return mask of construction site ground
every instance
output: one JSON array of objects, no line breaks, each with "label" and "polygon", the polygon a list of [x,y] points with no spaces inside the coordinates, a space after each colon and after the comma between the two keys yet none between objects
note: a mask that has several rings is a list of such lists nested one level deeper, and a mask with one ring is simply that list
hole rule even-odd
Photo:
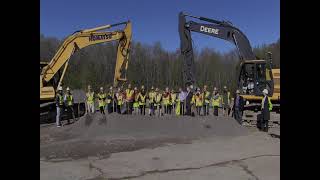
[{"label": "construction site ground", "polygon": [[77,180],[130,179],[170,179],[174,180],[197,179],[207,179],[246,180],[250,179],[273,180],[280,179],[280,127],[270,129],[269,133],[261,132],[253,127],[245,127],[240,125],[231,117],[202,116],[198,117],[174,116],[153,117],[136,115],[120,115],[115,113],[105,116],[98,113],[91,115],[85,115],[72,124],[57,128],[54,124],[40,125],[40,179],[45,180]]}]

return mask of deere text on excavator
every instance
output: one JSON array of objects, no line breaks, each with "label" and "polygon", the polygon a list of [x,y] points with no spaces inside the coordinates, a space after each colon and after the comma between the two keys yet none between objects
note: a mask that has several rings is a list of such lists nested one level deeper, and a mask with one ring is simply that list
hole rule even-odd
[{"label": "deere text on excavator", "polygon": [[[79,50],[88,46],[101,43],[114,41],[118,41],[117,56],[114,78],[114,86],[117,86],[119,82],[124,82],[127,80],[126,75],[129,57],[132,32],[131,22],[128,21],[115,24],[102,26],[90,29],[80,30],[75,32],[66,38],[50,62],[40,62],[40,122],[51,121],[55,119],[56,114],[55,101],[54,103],[57,88],[61,85],[65,73],[70,59],[73,54]],[[85,112],[85,104],[82,99],[75,103],[74,106],[76,116],[82,116]],[[120,25],[125,25],[124,30],[106,31],[101,31]]]}]

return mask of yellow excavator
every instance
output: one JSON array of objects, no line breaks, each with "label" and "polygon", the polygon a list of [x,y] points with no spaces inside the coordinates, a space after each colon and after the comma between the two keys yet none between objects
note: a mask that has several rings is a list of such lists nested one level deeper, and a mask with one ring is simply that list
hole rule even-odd
[{"label": "yellow excavator", "polygon": [[[117,56],[114,78],[114,86],[117,86],[118,84],[127,80],[126,75],[128,64],[132,34],[132,26],[130,21],[128,21],[110,25],[106,25],[94,28],[76,31],[71,35],[66,38],[50,62],[40,62],[40,122],[53,121],[56,115],[55,98],[57,88],[61,85],[63,78],[68,66],[69,61],[72,55],[79,50],[88,46],[96,44],[114,41],[118,41]],[[82,116],[85,112],[85,103],[80,101],[74,103],[76,116]],[[104,31],[107,29],[125,24],[124,30]]]}]

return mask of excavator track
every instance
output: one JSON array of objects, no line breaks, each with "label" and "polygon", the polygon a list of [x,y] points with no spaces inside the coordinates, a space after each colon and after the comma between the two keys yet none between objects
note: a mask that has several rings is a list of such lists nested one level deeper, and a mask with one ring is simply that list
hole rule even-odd
[{"label": "excavator track", "polygon": [[[245,126],[252,127],[257,127],[257,122],[260,120],[258,120],[261,113],[261,112],[248,111],[244,111],[243,114],[243,118],[242,118],[244,127]],[[280,127],[280,113],[274,112],[270,112],[269,128],[270,127]]]}]

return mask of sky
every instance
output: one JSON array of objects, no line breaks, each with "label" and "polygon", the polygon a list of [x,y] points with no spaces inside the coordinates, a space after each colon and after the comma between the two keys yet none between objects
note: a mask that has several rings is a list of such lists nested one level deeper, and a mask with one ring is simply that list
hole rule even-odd
[{"label": "sky", "polygon": [[[243,32],[248,38],[252,46],[255,47],[264,43],[271,43],[277,41],[280,37],[280,0],[122,0],[120,1],[112,0],[40,0],[40,32],[46,36],[55,37],[62,39],[76,31],[82,29],[86,29],[108,24],[112,24],[129,20],[132,22],[133,37],[133,41],[149,44],[160,41],[164,49],[171,51],[175,51],[180,46],[178,30],[178,12],[183,11],[195,16],[200,16],[220,20],[227,20],[231,22]],[[200,50],[206,47],[215,49],[221,52],[226,52],[235,48],[235,46],[227,41],[193,32],[192,37],[194,44],[194,48]]]}]

